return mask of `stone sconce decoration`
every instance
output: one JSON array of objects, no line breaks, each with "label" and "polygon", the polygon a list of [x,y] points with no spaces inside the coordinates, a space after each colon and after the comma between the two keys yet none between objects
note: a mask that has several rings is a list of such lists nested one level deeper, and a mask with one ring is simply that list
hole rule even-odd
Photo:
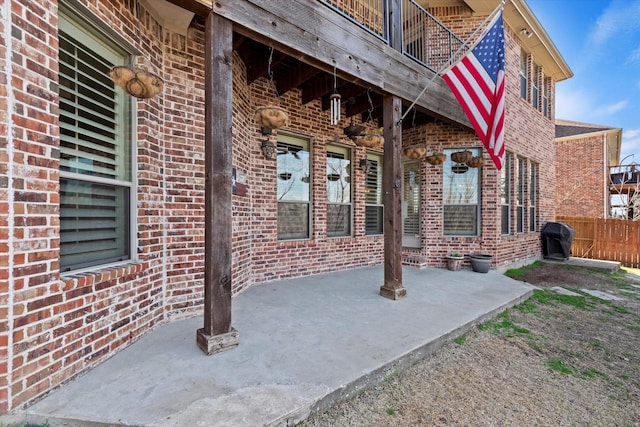
[{"label": "stone sconce decoration", "polygon": [[465,150],[463,151],[455,152],[451,154],[451,159],[453,162],[460,163],[466,163],[472,159],[473,155],[472,155],[471,151]]},{"label": "stone sconce decoration", "polygon": [[408,147],[404,149],[404,155],[410,159],[419,159],[425,156],[427,149],[424,147],[416,146],[412,146],[414,147]]},{"label": "stone sconce decoration", "polygon": [[140,99],[152,98],[158,94],[163,90],[164,84],[163,80],[156,75],[142,68],[129,66],[115,66],[110,70],[109,75],[117,86],[121,88],[130,95]]},{"label": "stone sconce decoration", "polygon": [[479,168],[484,166],[485,162],[485,161],[482,157],[478,156],[479,157],[473,157],[468,161],[466,162],[467,166],[474,168]]},{"label": "stone sconce decoration", "polygon": [[442,153],[436,152],[435,151],[432,155],[424,157],[428,164],[435,165],[439,165],[443,164],[446,159],[446,155]]},{"label": "stone sconce decoration", "polygon": [[288,114],[286,110],[278,106],[262,106],[255,109],[255,122],[263,128],[274,129],[278,129],[286,125],[288,121]]}]

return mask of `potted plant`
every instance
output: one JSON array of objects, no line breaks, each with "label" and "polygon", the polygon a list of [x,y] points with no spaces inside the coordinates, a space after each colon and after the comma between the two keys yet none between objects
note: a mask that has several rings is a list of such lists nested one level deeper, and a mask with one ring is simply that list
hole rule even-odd
[{"label": "potted plant", "polygon": [[461,254],[457,253],[453,253],[447,256],[447,268],[452,271],[456,271],[461,269],[464,260],[464,256]]},{"label": "potted plant", "polygon": [[288,120],[288,114],[286,110],[277,105],[275,106],[261,106],[256,108],[254,117],[256,122],[263,128],[272,129],[278,129],[286,125]]},{"label": "potted plant", "polygon": [[443,163],[446,159],[446,155],[440,152],[435,151],[432,155],[428,156],[425,157],[425,159],[429,164],[434,165],[439,165]]},{"label": "potted plant", "polygon": [[489,271],[492,261],[492,255],[486,254],[470,254],[469,257],[473,271],[481,273],[486,273]]}]

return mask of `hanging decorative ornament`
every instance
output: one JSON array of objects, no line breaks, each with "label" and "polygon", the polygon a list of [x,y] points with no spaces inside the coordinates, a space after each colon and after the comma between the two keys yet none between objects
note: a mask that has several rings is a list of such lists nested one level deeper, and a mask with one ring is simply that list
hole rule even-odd
[{"label": "hanging decorative ornament", "polygon": [[[123,65],[115,66],[110,69],[109,74],[115,85],[121,88],[128,94],[140,99],[151,98],[158,94],[163,90],[164,84],[163,80],[158,76],[148,71],[143,65],[134,65],[135,57],[131,57],[131,64],[127,66]],[[141,39],[140,29],[141,15],[139,2],[136,0],[135,5],[135,18],[137,22],[135,29],[137,39]]]},{"label": "hanging decorative ornament", "polygon": [[341,95],[337,91],[336,67],[334,65],[334,71],[333,75],[334,79],[334,90],[330,97],[330,125],[337,125],[341,118]]},{"label": "hanging decorative ornament", "polygon": [[270,84],[275,94],[275,105],[260,106],[255,109],[255,120],[261,128],[262,135],[270,135],[272,129],[278,129],[284,126],[288,123],[288,114],[286,110],[280,107],[280,98],[278,90],[274,80],[274,76],[272,67],[274,48],[270,46],[270,51],[268,61],[268,67],[267,74],[269,78]]}]

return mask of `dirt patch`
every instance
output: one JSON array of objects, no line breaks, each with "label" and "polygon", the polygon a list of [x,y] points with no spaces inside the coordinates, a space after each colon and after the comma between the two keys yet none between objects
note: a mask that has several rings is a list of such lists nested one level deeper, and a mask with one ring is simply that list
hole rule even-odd
[{"label": "dirt patch", "polygon": [[[485,426],[508,425],[565,426],[640,426],[640,277],[627,276],[622,273],[611,274],[563,265],[537,263],[530,267],[510,271],[508,275],[539,287],[531,298],[520,306],[507,310],[494,319],[443,347],[434,354],[397,375],[353,398],[307,420],[302,426]],[[604,292],[624,299],[617,301],[606,301],[584,293],[583,289]],[[578,295],[565,295],[549,289],[558,285]]]}]

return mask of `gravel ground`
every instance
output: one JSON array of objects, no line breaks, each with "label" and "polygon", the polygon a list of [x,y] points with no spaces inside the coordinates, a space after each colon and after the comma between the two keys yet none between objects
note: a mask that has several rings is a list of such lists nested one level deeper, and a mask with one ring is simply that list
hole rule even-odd
[{"label": "gravel ground", "polygon": [[[555,264],[537,263],[532,266],[507,272],[515,278],[539,286],[533,297],[520,306],[505,311],[496,318],[441,348],[437,352],[395,376],[324,412],[307,419],[301,426],[622,426],[640,426],[640,276],[624,273],[609,274]],[[581,289],[597,290],[618,296],[624,300],[608,301],[587,295]],[[575,291],[580,296],[565,296],[549,288],[560,286]]]}]

